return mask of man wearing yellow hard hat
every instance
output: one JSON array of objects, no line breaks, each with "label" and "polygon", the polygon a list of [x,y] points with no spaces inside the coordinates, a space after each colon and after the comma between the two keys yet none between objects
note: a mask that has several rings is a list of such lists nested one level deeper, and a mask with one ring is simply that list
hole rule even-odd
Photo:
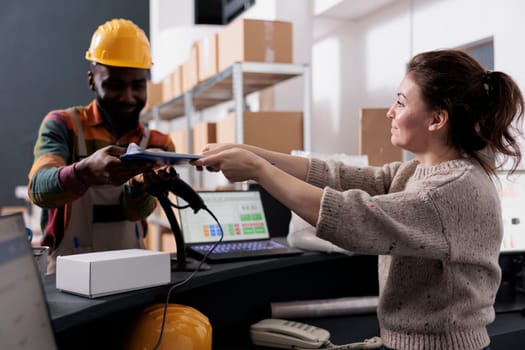
[{"label": "man wearing yellow hard hat", "polygon": [[145,105],[147,97],[146,85],[152,62],[149,42],[143,30],[130,21],[123,19],[113,19],[99,26],[93,36],[85,58],[92,63],[88,72],[88,85],[96,97],[89,105],[51,111],[47,114],[41,124],[34,150],[34,161],[30,171],[28,193],[31,201],[44,209],[42,216],[43,245],[49,246],[51,250],[47,271],[54,274],[56,256],[95,251],[143,247],[144,232],[143,221],[156,207],[155,199],[145,191],[144,184],[157,179],[170,169],[153,169],[152,164],[135,162],[130,163],[122,162],[118,157],[126,151],[126,146],[133,142],[145,148],[152,148],[174,151],[175,147],[169,136],[154,130],[150,130],[139,121],[139,114]]}]

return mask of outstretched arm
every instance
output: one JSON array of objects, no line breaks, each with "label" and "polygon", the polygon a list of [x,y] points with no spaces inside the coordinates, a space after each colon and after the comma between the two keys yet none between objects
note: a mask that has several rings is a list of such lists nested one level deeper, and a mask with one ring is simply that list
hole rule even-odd
[{"label": "outstretched arm", "polygon": [[279,201],[314,226],[318,219],[323,190],[305,182],[308,169],[308,159],[266,150],[257,147],[245,145],[210,145],[203,153],[204,157],[192,163],[199,167],[205,167],[211,171],[221,171],[228,180],[234,182],[253,180],[257,182]]},{"label": "outstretched arm", "polygon": [[309,160],[303,157],[294,156],[284,153],[272,151],[255,146],[243,144],[208,144],[203,151],[203,155],[207,156],[218,153],[231,148],[240,148],[249,151],[266,160],[273,165],[281,169],[287,173],[302,180],[306,179],[309,163],[308,165]]}]

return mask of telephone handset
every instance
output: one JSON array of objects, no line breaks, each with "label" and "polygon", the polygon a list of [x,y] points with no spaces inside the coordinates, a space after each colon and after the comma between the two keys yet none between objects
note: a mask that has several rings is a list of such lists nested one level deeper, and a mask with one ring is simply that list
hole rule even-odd
[{"label": "telephone handset", "polygon": [[279,319],[265,319],[252,325],[250,332],[253,343],[259,345],[289,349],[293,349],[296,346],[312,349],[318,349],[329,340],[330,334],[327,330],[298,322]]},{"label": "telephone handset", "polygon": [[383,346],[380,337],[374,337],[361,342],[337,346],[331,343],[329,339],[330,335],[329,331],[312,325],[294,321],[279,319],[264,319],[250,326],[250,336],[254,344],[269,347],[288,349],[329,349],[333,350],[354,349],[379,349]]}]

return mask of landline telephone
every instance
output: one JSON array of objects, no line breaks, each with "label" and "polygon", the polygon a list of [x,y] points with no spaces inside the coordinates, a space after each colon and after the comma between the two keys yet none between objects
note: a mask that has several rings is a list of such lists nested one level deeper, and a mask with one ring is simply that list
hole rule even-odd
[{"label": "landline telephone", "polygon": [[252,325],[250,329],[250,336],[254,344],[269,347],[303,350],[310,349],[328,349],[332,350],[357,349],[380,349],[382,346],[381,338],[375,337],[360,342],[342,345],[336,345],[331,343],[329,339],[330,335],[329,331],[315,326],[299,322],[287,320],[270,318],[271,319],[264,319]]}]

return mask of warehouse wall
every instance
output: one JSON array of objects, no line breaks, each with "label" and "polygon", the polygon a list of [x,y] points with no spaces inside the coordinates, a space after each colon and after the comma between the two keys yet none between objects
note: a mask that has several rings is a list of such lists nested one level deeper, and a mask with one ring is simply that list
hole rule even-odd
[{"label": "warehouse wall", "polygon": [[114,17],[122,17],[132,19],[148,33],[149,29],[149,0],[77,0],[73,1],[61,0],[42,1],[38,0],[3,0],[0,15],[0,40],[2,47],[0,57],[0,74],[2,81],[0,88],[0,104],[2,111],[0,134],[0,157],[2,168],[0,175],[0,206],[22,204],[14,195],[14,186],[27,184],[27,174],[31,166],[33,146],[41,120],[49,110],[63,108],[73,105],[87,104],[93,97],[87,86],[87,73],[88,64],[84,57],[92,34],[99,24]]},{"label": "warehouse wall", "polygon": [[366,16],[355,20],[327,18],[320,16],[315,16],[314,27],[316,33],[321,33],[314,38],[313,53],[313,104],[314,112],[312,129],[317,131],[313,134],[312,146],[315,150],[321,152],[338,152],[357,153],[358,147],[359,109],[365,107],[389,107],[394,100],[398,85],[404,74],[406,62],[416,53],[432,49],[450,47],[462,47],[489,39],[494,41],[494,68],[511,74],[525,92],[525,47],[521,44],[525,23],[520,17],[525,10],[525,2],[517,0],[507,0],[504,7],[497,0],[396,0],[390,4]]},{"label": "warehouse wall", "polygon": [[[398,85],[404,74],[406,64],[412,55],[425,50],[448,47],[465,47],[488,40],[494,40],[494,68],[511,74],[525,91],[525,48],[521,43],[521,34],[525,29],[525,22],[519,18],[525,9],[525,2],[518,0],[507,0],[504,7],[496,0],[374,0],[375,10],[360,16],[346,18],[335,11],[325,10],[344,2],[351,3],[357,7],[356,0],[293,0],[284,2],[273,0],[257,0],[256,5],[246,12],[243,17],[292,21],[294,28],[294,62],[299,63],[310,63],[312,67],[312,131],[312,150],[321,153],[344,153],[354,154],[358,152],[359,117],[361,108],[386,108],[393,102]],[[181,12],[173,16],[162,15],[175,6],[168,0],[151,0],[156,10],[159,24],[151,28],[152,34],[158,37],[156,49],[163,52],[158,59],[173,65],[180,63],[181,55],[187,55],[189,45],[188,41],[192,35],[198,37],[202,28],[192,27],[190,15]],[[290,110],[302,105],[301,81],[290,81],[291,86],[275,87],[275,110]],[[181,0],[186,6],[187,12],[191,12],[191,0]],[[157,78],[163,79],[163,72],[158,71]]]}]

